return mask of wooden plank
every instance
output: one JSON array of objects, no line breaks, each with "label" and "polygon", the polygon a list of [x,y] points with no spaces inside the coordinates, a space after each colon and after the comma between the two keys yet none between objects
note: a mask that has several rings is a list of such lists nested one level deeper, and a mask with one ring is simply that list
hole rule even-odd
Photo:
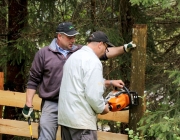
[{"label": "wooden plank", "polygon": [[[26,95],[27,94],[18,92],[6,91],[0,90],[0,105],[11,106],[23,108],[23,107],[25,103]],[[107,120],[123,122],[128,123],[129,116],[129,112],[127,111],[119,111],[117,112],[111,112],[105,115],[98,115],[98,118]],[[40,110],[41,99],[39,98],[37,94],[34,97],[33,101],[33,105],[35,110]]]},{"label": "wooden plank", "polygon": [[101,115],[99,113],[98,118],[101,119],[108,120],[112,120],[113,118],[113,121],[117,121],[127,123],[129,122],[129,110],[124,111],[112,112],[107,113],[109,114]]},{"label": "wooden plank", "polygon": [[[13,135],[18,136],[30,137],[30,132],[28,122],[24,121],[11,120],[7,119],[0,119],[0,133],[5,134]],[[37,138],[38,136],[38,123],[31,122],[33,123],[31,123],[32,129],[32,133],[34,138]],[[60,130],[60,126],[57,133],[57,140],[60,140],[60,136],[61,138],[60,133],[61,135]]]},{"label": "wooden plank", "polygon": [[[9,120],[7,119],[0,119],[0,133],[13,135],[29,137],[30,136],[28,123],[24,121]],[[26,95],[27,94],[18,92],[6,91],[0,90],[0,105],[2,105],[18,107],[22,108],[24,105],[26,97]],[[111,112],[105,115],[98,115],[98,118],[101,119],[116,121],[118,121],[128,123],[129,113],[128,109],[127,111]],[[115,140],[119,140],[119,139],[123,140],[127,140],[128,138],[128,136],[127,135],[104,132],[98,131],[98,140],[110,140],[108,139]],[[41,100],[36,94],[33,101],[34,109],[39,110],[40,110],[40,106]],[[38,134],[38,124],[32,122],[33,136],[35,138],[37,138]],[[59,127],[57,134],[57,140],[60,140],[60,129]]]},{"label": "wooden plank", "polygon": [[[23,108],[26,100],[26,93],[15,92],[11,91],[6,91],[0,90],[0,105],[11,106]],[[41,98],[40,99],[36,93],[33,100],[33,105],[35,110],[40,110]]]},{"label": "wooden plank", "polygon": [[[5,134],[15,135],[19,136],[30,137],[30,135],[29,126],[27,122],[23,121],[12,120],[6,119],[0,119],[0,133]],[[97,132],[98,134],[98,140],[127,140],[128,138],[128,136],[123,134],[112,133],[108,132],[99,131]],[[34,138],[37,138],[38,136],[38,124],[32,122],[32,133]],[[61,140],[60,126],[57,133],[57,139],[55,140]]]},{"label": "wooden plank", "polygon": [[[133,42],[138,46],[132,52],[131,72],[131,78],[130,85],[130,89],[137,92],[139,96],[144,97],[145,81],[145,76],[146,58],[146,53],[147,35],[147,25],[143,24],[138,24],[133,26]],[[130,124],[129,122],[130,129],[134,130],[136,132],[138,125],[137,123],[139,122],[144,113],[145,109],[142,98],[139,98],[139,106],[133,107],[130,111]]]},{"label": "wooden plank", "polygon": [[99,131],[97,132],[98,136],[98,140],[128,140],[128,135],[122,134],[113,133],[109,132]]}]

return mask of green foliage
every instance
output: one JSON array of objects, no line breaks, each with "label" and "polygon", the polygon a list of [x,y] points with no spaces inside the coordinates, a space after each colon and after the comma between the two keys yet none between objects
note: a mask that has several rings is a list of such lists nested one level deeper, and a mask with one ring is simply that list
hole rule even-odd
[{"label": "green foliage", "polygon": [[127,131],[128,131],[128,135],[130,140],[141,140],[142,138],[142,136],[140,136],[139,132],[135,133],[134,131],[129,129],[129,128],[124,129]]},{"label": "green foliage", "polygon": [[169,83],[170,82],[168,86],[162,88],[161,91],[159,90],[156,95],[162,95],[162,97],[158,99],[158,96],[154,96],[155,98],[156,99],[152,99],[152,94],[148,96],[148,102],[147,107],[148,109],[139,123],[139,127],[138,129],[144,136],[151,137],[151,136],[158,139],[165,140],[179,140],[180,138],[180,130],[179,132],[180,126],[180,117],[179,119],[180,113],[180,103],[179,105],[180,99],[180,91],[178,90],[179,86],[179,82],[176,80],[180,78],[180,74],[179,71],[168,71],[169,75],[170,78],[171,76],[172,82],[169,79]]},{"label": "green foliage", "polygon": [[[38,49],[48,45],[54,37],[56,28],[59,23],[63,21],[69,21],[73,22],[80,33],[77,37],[77,44],[85,44],[85,40],[87,36],[88,31],[92,32],[96,30],[101,30],[106,32],[112,43],[117,46],[120,46],[131,41],[132,39],[132,30],[133,24],[147,24],[148,28],[146,70],[146,83],[145,88],[147,92],[147,109],[145,114],[141,120],[139,130],[142,131],[143,135],[146,139],[154,138],[165,140],[178,140],[180,136],[179,131],[179,101],[180,78],[179,74],[180,62],[180,49],[179,45],[180,31],[180,11],[179,13],[180,5],[179,0],[174,1],[168,0],[141,0],[119,1],[121,0],[106,1],[96,0],[96,3],[92,3],[95,1],[81,0],[28,0],[28,15],[17,24],[25,22],[25,26],[16,33],[20,37],[16,40],[11,40],[7,41],[7,36],[0,39],[0,66],[5,68],[8,61],[10,61],[12,65],[24,64],[21,71],[26,77],[34,56]],[[103,62],[104,70],[104,77],[107,79],[122,79],[128,87],[130,86],[131,66],[131,53]],[[7,19],[8,9],[8,5],[4,6],[1,6],[0,15],[1,19]],[[133,130],[128,130],[131,139],[140,139],[141,136]],[[6,29],[4,34],[9,35],[8,29]],[[2,23],[3,28],[7,28],[8,22],[4,27]]]},{"label": "green foliage", "polygon": [[173,78],[174,79],[172,83],[177,85],[177,90],[180,90],[180,71],[174,70],[176,71],[170,71],[166,70],[165,72],[169,73],[169,78]]},{"label": "green foliage", "polygon": [[180,11],[180,5],[179,0],[173,0],[175,1],[169,0],[131,0],[129,1],[133,4],[131,5],[138,5],[138,6],[142,5],[148,7],[153,5],[158,6],[159,6],[164,9],[167,8],[169,8],[174,5],[178,5],[177,6]]},{"label": "green foliage", "polygon": [[178,140],[180,139],[179,126],[179,117],[176,117],[170,118],[167,116],[166,115],[167,113],[163,112],[153,112],[146,114],[146,119],[144,118],[141,120],[140,125],[145,124],[147,124],[138,128],[140,129],[137,130],[141,130],[141,131],[143,135],[147,135],[147,137],[153,136],[155,138],[163,140]]}]

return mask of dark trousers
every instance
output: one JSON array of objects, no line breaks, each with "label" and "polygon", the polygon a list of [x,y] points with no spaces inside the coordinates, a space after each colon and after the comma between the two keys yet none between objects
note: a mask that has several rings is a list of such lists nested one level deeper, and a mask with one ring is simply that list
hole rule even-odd
[{"label": "dark trousers", "polygon": [[95,130],[79,129],[75,129],[63,126],[61,126],[61,136],[62,140],[97,140],[97,131]]}]

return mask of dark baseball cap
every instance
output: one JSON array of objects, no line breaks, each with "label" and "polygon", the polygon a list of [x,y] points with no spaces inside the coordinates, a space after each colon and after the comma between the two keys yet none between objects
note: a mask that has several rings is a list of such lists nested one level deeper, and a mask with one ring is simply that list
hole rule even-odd
[{"label": "dark baseball cap", "polygon": [[104,32],[100,31],[95,31],[97,32],[93,32],[89,37],[87,40],[87,42],[102,42],[107,44],[109,48],[110,47],[114,47],[115,46],[111,43],[110,42],[108,39],[108,38]]},{"label": "dark baseball cap", "polygon": [[56,30],[56,33],[62,33],[68,36],[74,36],[80,33],[78,32],[77,32],[71,22],[62,22],[64,23],[60,23],[58,26]]}]

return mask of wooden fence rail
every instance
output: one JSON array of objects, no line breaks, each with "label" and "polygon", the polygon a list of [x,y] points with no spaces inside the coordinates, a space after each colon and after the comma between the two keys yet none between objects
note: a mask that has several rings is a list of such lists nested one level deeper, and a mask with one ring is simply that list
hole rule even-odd
[{"label": "wooden fence rail", "polygon": [[[1,119],[0,117],[0,134],[6,134],[19,136],[30,137],[29,127],[27,121],[13,120],[5,119]],[[0,90],[0,106],[9,106],[23,108],[24,104],[25,104],[26,94],[24,93],[8,91]],[[111,112],[105,115],[98,115],[98,118],[101,119],[115,121],[127,123],[129,122],[129,111],[127,110],[128,111]],[[117,133],[106,132],[102,131],[98,131],[98,140],[126,140],[128,139],[128,135]],[[35,110],[40,110],[40,106],[41,100],[37,95],[34,96],[33,105]],[[36,138],[38,137],[38,123],[32,122],[32,129],[33,137]],[[55,140],[61,140],[60,131],[60,126],[57,133],[57,139]],[[1,109],[0,112],[2,111]]]}]

